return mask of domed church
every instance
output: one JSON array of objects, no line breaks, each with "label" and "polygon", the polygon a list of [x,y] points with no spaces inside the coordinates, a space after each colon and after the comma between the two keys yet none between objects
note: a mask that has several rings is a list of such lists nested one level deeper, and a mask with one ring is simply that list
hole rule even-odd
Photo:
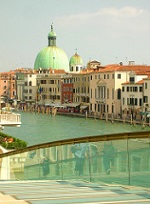
[{"label": "domed church", "polygon": [[63,69],[67,72],[69,72],[69,61],[67,56],[65,52],[60,48],[56,46],[56,34],[53,30],[53,25],[51,25],[51,30],[49,34],[48,35],[48,46],[44,48],[39,52],[37,56],[34,64],[34,68],[35,70],[42,69],[49,69],[51,68],[56,70],[57,69]]},{"label": "domed church", "polygon": [[77,53],[77,51],[70,59],[69,63],[70,71],[71,72],[80,72],[83,68],[83,63],[82,59]]}]

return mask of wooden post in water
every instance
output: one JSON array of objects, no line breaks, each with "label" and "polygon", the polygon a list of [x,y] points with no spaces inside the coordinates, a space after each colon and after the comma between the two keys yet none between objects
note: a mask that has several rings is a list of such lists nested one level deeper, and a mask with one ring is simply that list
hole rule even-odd
[{"label": "wooden post in water", "polygon": [[85,112],[85,117],[87,120],[87,109]]},{"label": "wooden post in water", "polygon": [[113,114],[112,112],[111,122],[114,123],[114,119]]},{"label": "wooden post in water", "polygon": [[107,123],[108,121],[108,113],[106,113],[106,119],[105,117]]},{"label": "wooden post in water", "polygon": [[40,112],[40,107],[38,105],[38,115]]}]

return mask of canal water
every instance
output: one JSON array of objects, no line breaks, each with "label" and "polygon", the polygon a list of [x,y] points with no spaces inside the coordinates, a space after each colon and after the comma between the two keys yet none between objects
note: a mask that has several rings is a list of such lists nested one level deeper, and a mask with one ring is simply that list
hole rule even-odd
[{"label": "canal water", "polygon": [[59,115],[53,116],[44,114],[26,113],[22,112],[21,115],[21,120],[22,124],[19,128],[15,127],[5,127],[3,131],[3,132],[8,134],[14,137],[27,141],[29,146],[37,144],[66,139],[87,136],[100,135],[116,133],[130,132],[143,131],[149,131],[150,127],[145,127],[143,130],[141,125],[137,125],[135,126],[128,124],[118,123],[116,122],[112,124],[111,122],[106,122],[103,120],[88,119],[84,118],[67,116]]}]

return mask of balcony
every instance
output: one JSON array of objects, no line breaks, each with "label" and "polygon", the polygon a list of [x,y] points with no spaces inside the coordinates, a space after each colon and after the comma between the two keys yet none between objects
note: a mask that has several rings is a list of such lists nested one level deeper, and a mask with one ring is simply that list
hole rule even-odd
[{"label": "balcony", "polygon": [[96,99],[95,99],[97,103],[106,103],[106,99],[104,98],[96,97]]}]

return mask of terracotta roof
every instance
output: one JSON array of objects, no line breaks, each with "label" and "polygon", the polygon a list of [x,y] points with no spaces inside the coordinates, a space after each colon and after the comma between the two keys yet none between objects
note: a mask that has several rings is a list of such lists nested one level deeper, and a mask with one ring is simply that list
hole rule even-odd
[{"label": "terracotta roof", "polygon": [[141,80],[136,83],[137,84],[143,84],[144,82],[144,80]]},{"label": "terracotta roof", "polygon": [[141,80],[135,83],[125,82],[121,84],[124,85],[128,85],[126,84],[132,85],[137,84],[137,85],[145,83],[144,82],[144,80]]},{"label": "terracotta roof", "polygon": [[149,73],[150,75],[150,66],[140,65],[107,65],[106,68],[107,70],[116,71],[133,71],[137,73],[144,74]]}]

